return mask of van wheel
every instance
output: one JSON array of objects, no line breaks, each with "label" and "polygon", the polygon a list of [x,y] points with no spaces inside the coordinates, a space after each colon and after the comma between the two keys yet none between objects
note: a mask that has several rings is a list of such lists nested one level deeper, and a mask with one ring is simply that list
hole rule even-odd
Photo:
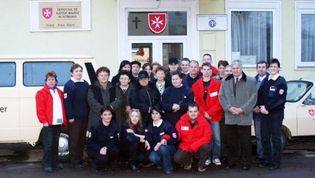
[{"label": "van wheel", "polygon": [[59,143],[58,150],[59,160],[63,161],[67,161],[69,158],[69,136],[67,132],[62,131],[60,134],[59,139]]},{"label": "van wheel", "polygon": [[285,149],[288,139],[286,132],[284,128],[282,128],[281,135],[281,150],[283,151]]}]

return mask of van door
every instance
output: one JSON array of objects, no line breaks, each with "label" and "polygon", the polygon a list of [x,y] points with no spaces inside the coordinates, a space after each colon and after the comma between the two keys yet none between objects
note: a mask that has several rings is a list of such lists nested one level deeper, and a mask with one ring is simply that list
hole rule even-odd
[{"label": "van door", "polygon": [[13,142],[20,139],[19,122],[19,87],[16,76],[17,72],[17,63],[9,61],[5,62],[0,61],[0,66],[0,142]]},{"label": "van door", "polygon": [[315,92],[315,88],[313,85],[313,87],[311,90],[311,91],[307,97],[303,102],[297,109],[298,131],[298,135],[300,136],[304,136],[315,135]]}]

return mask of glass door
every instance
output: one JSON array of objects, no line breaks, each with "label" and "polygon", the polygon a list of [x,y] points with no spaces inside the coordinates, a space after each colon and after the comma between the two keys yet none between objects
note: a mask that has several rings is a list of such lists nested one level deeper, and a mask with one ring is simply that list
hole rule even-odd
[{"label": "glass door", "polygon": [[138,61],[143,65],[145,63],[152,63],[152,56],[153,58],[152,49],[152,43],[132,43],[131,46],[132,60],[134,60]]}]

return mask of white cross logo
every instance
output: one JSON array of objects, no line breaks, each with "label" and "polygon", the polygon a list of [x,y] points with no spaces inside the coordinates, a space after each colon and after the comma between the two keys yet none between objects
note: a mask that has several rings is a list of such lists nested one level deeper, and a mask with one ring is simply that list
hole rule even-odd
[{"label": "white cross logo", "polygon": [[152,25],[155,25],[154,29],[155,28],[161,28],[160,25],[163,25],[163,20],[160,20],[160,16],[155,16],[154,18],[156,19],[151,21]]},{"label": "white cross logo", "polygon": [[47,18],[49,18],[50,17],[52,13],[50,9],[45,9],[43,13],[43,15]]}]

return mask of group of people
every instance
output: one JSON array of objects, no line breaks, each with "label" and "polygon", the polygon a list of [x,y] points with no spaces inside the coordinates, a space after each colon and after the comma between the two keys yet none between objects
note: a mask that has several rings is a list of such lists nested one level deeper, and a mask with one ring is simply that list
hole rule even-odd
[{"label": "group of people", "polygon": [[42,167],[45,172],[51,172],[55,169],[62,169],[63,165],[58,162],[58,140],[62,125],[67,126],[69,131],[69,147],[71,164],[77,169],[86,166],[83,156],[85,148],[91,164],[97,170],[117,168],[117,162],[127,162],[129,167],[133,171],[139,171],[139,164],[147,166],[152,164],[162,168],[166,174],[172,174],[174,162],[187,170],[192,169],[193,162],[197,163],[199,172],[204,172],[210,163],[220,166],[224,161],[225,169],[234,168],[239,163],[242,170],[250,170],[251,142],[251,126],[254,119],[259,167],[266,167],[273,170],[280,168],[281,137],[281,129],[287,88],[285,79],[279,75],[280,62],[276,59],[270,59],[270,66],[265,60],[257,63],[258,75],[254,78],[246,75],[243,71],[243,66],[239,60],[232,61],[230,66],[227,61],[222,60],[218,62],[218,69],[212,65],[212,59],[210,54],[204,54],[201,67],[197,60],[170,58],[168,67],[162,66],[158,63],[146,64],[142,65],[137,61],[130,62],[126,60],[122,61],[117,74],[109,82],[110,70],[106,67],[101,67],[96,70],[96,82],[90,85],[82,78],[83,68],[79,64],[75,64],[70,68],[71,78],[65,85],[63,93],[57,86],[57,76],[55,72],[48,72],[45,77],[45,86],[36,93],[36,107],[39,120],[43,125],[43,144],[44,152],[42,162]]}]

